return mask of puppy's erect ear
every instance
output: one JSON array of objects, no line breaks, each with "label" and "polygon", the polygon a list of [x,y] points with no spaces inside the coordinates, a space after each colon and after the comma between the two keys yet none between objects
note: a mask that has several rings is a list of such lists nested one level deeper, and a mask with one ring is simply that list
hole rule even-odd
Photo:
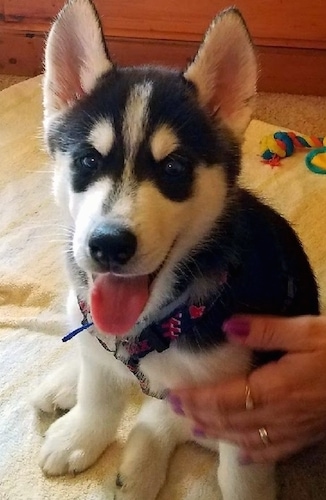
[{"label": "puppy's erect ear", "polygon": [[207,32],[203,42],[194,60],[185,71],[184,77],[193,82],[197,89],[200,103],[208,110],[210,114],[223,120],[236,135],[242,135],[250,120],[252,99],[256,92],[257,64],[254,49],[248,31],[241,15],[236,9],[228,9],[220,14],[213,22]]},{"label": "puppy's erect ear", "polygon": [[44,97],[44,108],[46,117],[71,105],[82,96],[89,93],[95,85],[98,78],[113,67],[107,55],[105,44],[100,22],[93,4],[88,0],[70,0],[64,7],[50,30],[46,46],[45,59]]}]

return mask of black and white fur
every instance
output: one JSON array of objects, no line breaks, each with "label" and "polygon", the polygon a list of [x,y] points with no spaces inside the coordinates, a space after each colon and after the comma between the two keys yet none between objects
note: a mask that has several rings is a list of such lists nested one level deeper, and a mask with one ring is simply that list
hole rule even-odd
[{"label": "black and white fur", "polygon": [[[146,326],[182,300],[204,300],[217,290],[220,276],[231,266],[241,265],[247,235],[259,246],[266,234],[277,242],[282,258],[271,260],[271,275],[257,277],[268,287],[268,280],[281,273],[279,262],[285,262],[297,283],[296,300],[287,310],[275,303],[257,307],[257,312],[279,314],[318,314],[318,300],[314,279],[299,242],[284,220],[237,185],[240,163],[241,138],[250,119],[257,74],[256,58],[247,30],[238,11],[231,9],[220,14],[211,25],[195,59],[183,73],[157,67],[117,68],[107,54],[98,17],[90,0],[71,0],[64,8],[51,29],[46,46],[44,87],[45,137],[55,167],[54,188],[56,199],[64,211],[72,235],[68,243],[68,268],[71,281],[68,312],[72,329],[80,324],[81,314],[76,301],[77,294],[88,300],[93,273],[112,271],[119,275],[153,275],[151,295],[136,329],[128,333],[128,337],[139,334],[139,325]],[[95,337],[85,332],[73,341],[79,344],[80,358],[49,375],[34,396],[35,406],[47,412],[58,406],[70,411],[53,423],[47,432],[40,459],[42,470],[50,475],[80,472],[91,466],[114,439],[126,400],[125,385],[136,382],[125,366],[104,350]],[[177,444],[194,439],[189,422],[173,413],[164,400],[146,397],[126,446],[117,481],[116,500],[154,500],[165,480],[169,459]],[[147,376],[154,391],[211,383],[251,371],[253,356],[248,350],[228,343],[221,332],[212,330],[205,341],[175,343],[163,353],[152,352],[141,361],[141,370]],[[200,439],[202,445],[219,451],[218,479],[224,500],[274,500],[277,495],[272,465],[239,466],[237,448],[229,443]],[[102,222],[127,228],[136,238],[136,249],[130,258],[117,262],[94,258],[89,249],[90,236]],[[219,268],[211,269],[209,263],[214,254],[219,255]],[[244,301],[234,312],[255,312],[254,306],[246,309]],[[265,254],[255,255],[265,270]],[[257,278],[248,273],[248,282]]]}]

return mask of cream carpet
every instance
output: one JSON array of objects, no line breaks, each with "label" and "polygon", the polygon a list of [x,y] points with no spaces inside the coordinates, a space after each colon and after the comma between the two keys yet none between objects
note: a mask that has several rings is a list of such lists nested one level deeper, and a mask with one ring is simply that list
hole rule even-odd
[{"label": "cream carpet", "polygon": [[[56,225],[58,214],[52,200],[50,174],[41,140],[41,98],[40,77],[9,87],[0,93],[0,184],[1,206],[0,231],[1,240],[0,251],[0,327],[0,500],[112,500],[114,483],[123,445],[137,410],[140,397],[138,393],[134,395],[120,428],[117,440],[91,469],[77,477],[45,478],[38,466],[38,454],[42,441],[42,435],[51,418],[36,417],[29,403],[29,395],[46,373],[72,352],[73,341],[67,346],[62,344],[60,338],[66,330],[64,311],[64,298],[66,286],[62,272],[62,247],[64,235]],[[304,153],[299,153],[282,162],[282,167],[272,169],[260,162],[258,145],[261,137],[280,128],[254,119],[248,129],[244,146],[244,166],[242,182],[264,196],[291,221],[301,237],[310,258],[320,284],[323,307],[326,312],[326,238],[325,234],[326,176],[313,174],[304,166]],[[179,448],[174,455],[166,484],[158,500],[216,500],[220,499],[215,480],[215,458],[205,450],[189,444]],[[326,500],[326,446],[322,445],[280,467],[281,500]],[[287,114],[295,115],[295,108]]]}]

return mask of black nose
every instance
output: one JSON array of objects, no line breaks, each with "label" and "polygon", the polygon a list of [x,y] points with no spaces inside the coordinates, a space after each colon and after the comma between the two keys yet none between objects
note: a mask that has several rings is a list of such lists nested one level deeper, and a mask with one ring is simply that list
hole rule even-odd
[{"label": "black nose", "polygon": [[89,246],[91,257],[98,263],[107,270],[111,270],[118,265],[123,265],[127,263],[136,252],[137,242],[136,236],[129,230],[119,225],[106,222],[103,222],[95,228],[89,239]]}]

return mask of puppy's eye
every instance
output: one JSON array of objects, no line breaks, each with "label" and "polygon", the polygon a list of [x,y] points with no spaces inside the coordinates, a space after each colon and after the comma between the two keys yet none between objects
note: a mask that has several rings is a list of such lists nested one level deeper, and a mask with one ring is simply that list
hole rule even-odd
[{"label": "puppy's eye", "polygon": [[78,161],[79,164],[83,169],[93,171],[97,169],[99,167],[100,163],[100,156],[93,153],[91,153],[79,158]]},{"label": "puppy's eye", "polygon": [[171,177],[177,177],[181,176],[185,173],[186,169],[185,165],[179,161],[175,159],[171,158],[173,159],[168,159],[165,164],[164,170],[167,175]]}]

